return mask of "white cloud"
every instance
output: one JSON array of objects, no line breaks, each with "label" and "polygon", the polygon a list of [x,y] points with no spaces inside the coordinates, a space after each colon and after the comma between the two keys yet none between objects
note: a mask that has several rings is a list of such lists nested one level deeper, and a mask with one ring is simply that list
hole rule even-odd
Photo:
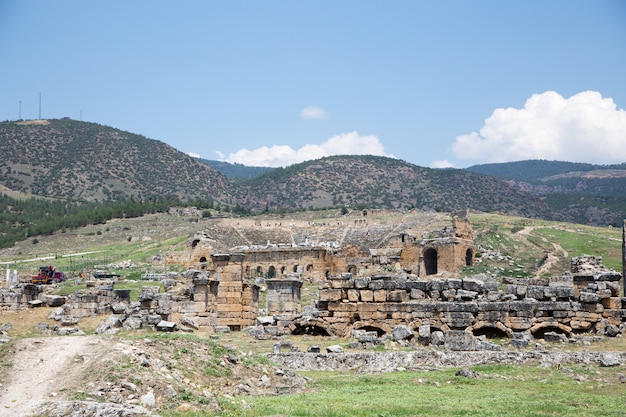
[{"label": "white cloud", "polygon": [[200,158],[200,155],[196,153],[192,152],[189,152],[188,155],[189,156],[193,158]]},{"label": "white cloud", "polygon": [[327,114],[327,113],[324,109],[314,106],[309,106],[304,108],[303,108],[300,113],[300,117],[304,119],[322,119],[326,118]]},{"label": "white cloud", "polygon": [[479,131],[457,137],[451,148],[458,159],[475,161],[474,163],[517,161],[529,159],[541,159],[602,164],[620,163],[626,161],[626,111],[618,108],[611,98],[603,98],[600,93],[592,91],[581,92],[567,99],[555,92],[549,91],[541,94],[535,94],[528,99],[523,109],[507,108],[496,109]]},{"label": "white cloud", "polygon": [[[222,157],[223,161],[251,166],[283,167],[308,160],[317,159],[327,156],[336,155],[365,155],[392,156],[386,155],[383,146],[375,135],[360,136],[357,132],[350,132],[334,136],[321,144],[308,144],[296,150],[287,145],[274,145],[270,147],[264,146],[253,150],[243,149],[231,154],[226,158]],[[218,155],[224,155],[218,152]]]},{"label": "white cloud", "polygon": [[436,160],[431,162],[429,166],[432,168],[453,168],[456,166],[455,165],[447,160]]}]

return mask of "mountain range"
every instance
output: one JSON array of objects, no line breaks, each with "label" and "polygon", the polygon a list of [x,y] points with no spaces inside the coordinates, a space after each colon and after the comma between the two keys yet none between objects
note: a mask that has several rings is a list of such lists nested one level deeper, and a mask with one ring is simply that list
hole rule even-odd
[{"label": "mountain range", "polygon": [[479,165],[465,169],[429,169],[391,158],[374,156],[333,156],[280,168],[271,169],[193,158],[162,142],[107,126],[68,119],[9,121],[0,123],[0,189],[12,192],[77,201],[101,202],[170,197],[185,201],[201,198],[214,200],[223,208],[243,207],[251,211],[284,211],[333,207],[408,209],[447,211],[471,210],[512,214],[525,217],[563,220],[600,225],[621,224],[626,205],[626,165],[602,166],[552,161],[524,161],[511,163]]}]

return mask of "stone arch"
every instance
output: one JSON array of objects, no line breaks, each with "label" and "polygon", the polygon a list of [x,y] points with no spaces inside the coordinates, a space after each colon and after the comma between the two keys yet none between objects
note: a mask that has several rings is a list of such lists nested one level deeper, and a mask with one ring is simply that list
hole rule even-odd
[{"label": "stone arch", "polygon": [[191,248],[194,249],[195,249],[198,244],[199,244],[200,240],[201,239],[194,239],[191,243]]},{"label": "stone arch", "polygon": [[512,338],[513,336],[513,331],[500,322],[495,323],[485,322],[480,322],[472,326],[469,327],[465,330],[472,332],[476,336],[485,336],[488,338],[499,338],[503,337]]},{"label": "stone arch", "polygon": [[202,263],[203,263],[207,262],[207,258],[205,256],[201,256],[203,257],[200,257],[199,262]]},{"label": "stone arch", "polygon": [[272,265],[271,265],[268,270],[267,277],[269,279],[275,278],[276,276],[276,268]]},{"label": "stone arch", "polygon": [[314,335],[329,336],[333,334],[330,328],[328,323],[323,320],[319,318],[301,317],[301,318],[293,321],[289,324],[289,328],[292,335],[301,335],[305,334],[310,335]]},{"label": "stone arch", "polygon": [[306,272],[312,272],[314,268],[312,264],[308,264],[306,267]]},{"label": "stone arch", "polygon": [[259,265],[258,267],[257,265],[256,272],[256,276],[259,277],[263,277],[263,268]]},{"label": "stone arch", "polygon": [[250,267],[251,266],[247,265],[245,267],[245,276],[250,276]]},{"label": "stone arch", "polygon": [[433,275],[438,273],[438,254],[436,249],[432,248],[426,248],[423,254],[423,257],[426,275]]},{"label": "stone arch", "polygon": [[469,247],[466,251],[465,258],[465,265],[468,266],[472,266],[473,264],[473,255],[474,257],[473,250],[470,248]]},{"label": "stone arch", "polygon": [[348,266],[347,271],[347,272],[352,274],[354,276],[358,275],[357,274],[357,266],[352,264]]},{"label": "stone arch", "polygon": [[285,274],[286,266],[282,266],[280,270],[280,272],[283,276]]},{"label": "stone arch", "polygon": [[572,328],[561,323],[555,322],[544,322],[532,326],[529,330],[532,335],[537,339],[543,339],[546,332],[555,332],[560,334],[564,334],[568,337],[571,336]]},{"label": "stone arch", "polygon": [[356,330],[375,331],[379,338],[386,334],[392,334],[392,328],[385,323],[373,320],[363,320],[355,322],[352,326],[352,330]]}]

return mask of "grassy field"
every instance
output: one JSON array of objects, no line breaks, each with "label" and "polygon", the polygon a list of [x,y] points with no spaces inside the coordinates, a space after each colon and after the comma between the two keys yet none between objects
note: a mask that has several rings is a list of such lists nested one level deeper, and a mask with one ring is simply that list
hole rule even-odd
[{"label": "grassy field", "polygon": [[[239,399],[235,401],[223,401],[222,406],[227,410],[222,416],[286,416],[319,417],[368,416],[390,417],[413,416],[513,416],[626,416],[626,384],[621,382],[619,373],[624,371],[623,367],[619,369],[580,365],[566,367],[520,366],[500,365],[476,367],[471,369],[479,375],[475,378],[455,376],[456,370],[425,372],[396,372],[380,375],[358,375],[327,372],[307,373],[315,382],[311,391],[303,394]],[[191,414],[171,414],[183,416]]]}]

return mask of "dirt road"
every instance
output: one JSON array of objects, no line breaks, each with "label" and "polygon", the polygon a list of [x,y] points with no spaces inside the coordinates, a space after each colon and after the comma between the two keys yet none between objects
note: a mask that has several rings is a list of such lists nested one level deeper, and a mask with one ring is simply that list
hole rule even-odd
[{"label": "dirt road", "polygon": [[34,412],[37,403],[53,398],[58,399],[63,396],[63,388],[77,385],[83,370],[88,366],[89,362],[104,354],[106,350],[105,345],[94,336],[61,336],[55,337],[29,338],[18,341],[15,346],[16,353],[13,359],[13,365],[0,388],[0,417],[19,416],[26,416]]}]

